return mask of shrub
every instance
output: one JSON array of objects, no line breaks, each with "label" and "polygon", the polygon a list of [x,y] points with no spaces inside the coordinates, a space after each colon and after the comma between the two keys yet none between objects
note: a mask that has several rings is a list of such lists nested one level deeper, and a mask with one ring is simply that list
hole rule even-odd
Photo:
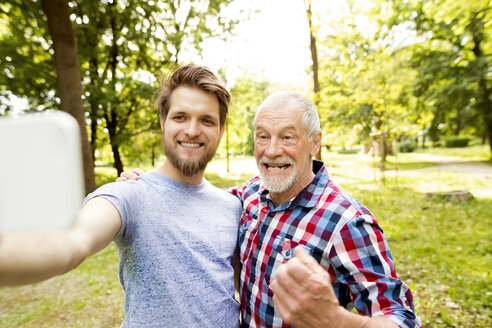
[{"label": "shrub", "polygon": [[399,145],[399,151],[402,153],[409,153],[414,151],[417,147],[417,146],[414,142],[410,142],[406,141],[408,142],[401,142]]},{"label": "shrub", "polygon": [[356,154],[360,152],[362,150],[359,148],[352,148],[348,149],[344,149],[338,150],[338,153],[341,154],[346,154],[344,155],[352,154]]},{"label": "shrub", "polygon": [[470,142],[470,138],[466,137],[463,137],[457,136],[455,137],[450,137],[446,138],[445,142],[445,146],[450,148],[457,147],[467,147],[469,142]]}]

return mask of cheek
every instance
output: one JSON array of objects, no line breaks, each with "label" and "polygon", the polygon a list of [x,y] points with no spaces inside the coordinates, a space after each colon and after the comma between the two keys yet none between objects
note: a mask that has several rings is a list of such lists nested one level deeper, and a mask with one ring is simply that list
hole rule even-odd
[{"label": "cheek", "polygon": [[263,153],[264,149],[264,147],[259,144],[260,143],[255,142],[254,149],[254,154],[256,158],[260,158],[262,153]]},{"label": "cheek", "polygon": [[297,167],[301,166],[306,161],[307,161],[306,157],[308,157],[309,153],[304,149],[295,147],[293,148],[285,149],[285,155],[291,159],[295,162]]}]

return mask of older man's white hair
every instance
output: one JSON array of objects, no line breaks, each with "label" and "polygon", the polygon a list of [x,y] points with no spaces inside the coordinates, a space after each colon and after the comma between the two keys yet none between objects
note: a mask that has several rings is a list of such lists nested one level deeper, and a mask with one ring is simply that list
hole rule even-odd
[{"label": "older man's white hair", "polygon": [[281,91],[272,94],[265,99],[259,107],[256,113],[255,118],[255,125],[259,113],[264,107],[268,107],[279,108],[285,105],[291,101],[295,101],[298,105],[298,109],[303,112],[303,122],[307,133],[310,140],[321,130],[320,125],[320,119],[317,110],[315,106],[311,101],[301,94],[297,92],[291,91]]}]

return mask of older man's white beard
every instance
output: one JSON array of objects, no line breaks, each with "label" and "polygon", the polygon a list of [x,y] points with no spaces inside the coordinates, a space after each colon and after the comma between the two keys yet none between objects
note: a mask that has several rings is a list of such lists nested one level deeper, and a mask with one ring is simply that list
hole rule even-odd
[{"label": "older man's white beard", "polygon": [[[259,163],[259,167],[260,177],[265,188],[270,192],[277,193],[281,193],[286,191],[296,184],[299,178],[296,171],[296,163],[290,157],[285,157],[270,159],[265,156],[261,156]],[[278,176],[270,176],[264,173],[265,169],[263,165],[264,163],[269,164],[291,164],[291,172],[287,178]]]}]

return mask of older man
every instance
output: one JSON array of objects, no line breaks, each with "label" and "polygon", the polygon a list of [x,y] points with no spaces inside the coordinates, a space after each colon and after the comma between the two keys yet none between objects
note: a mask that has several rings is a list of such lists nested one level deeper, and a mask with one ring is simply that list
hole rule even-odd
[{"label": "older man", "polygon": [[[270,96],[260,106],[255,119],[255,156],[260,176],[253,178],[241,187],[231,190],[244,202],[239,234],[240,259],[241,303],[244,325],[251,327],[347,327],[420,327],[421,323],[414,313],[412,296],[408,287],[397,278],[392,257],[381,228],[370,211],[331,180],[323,163],[311,159],[320,149],[321,135],[319,116],[313,104],[299,93],[281,92]],[[348,310],[353,305],[362,316],[353,313]]]}]

